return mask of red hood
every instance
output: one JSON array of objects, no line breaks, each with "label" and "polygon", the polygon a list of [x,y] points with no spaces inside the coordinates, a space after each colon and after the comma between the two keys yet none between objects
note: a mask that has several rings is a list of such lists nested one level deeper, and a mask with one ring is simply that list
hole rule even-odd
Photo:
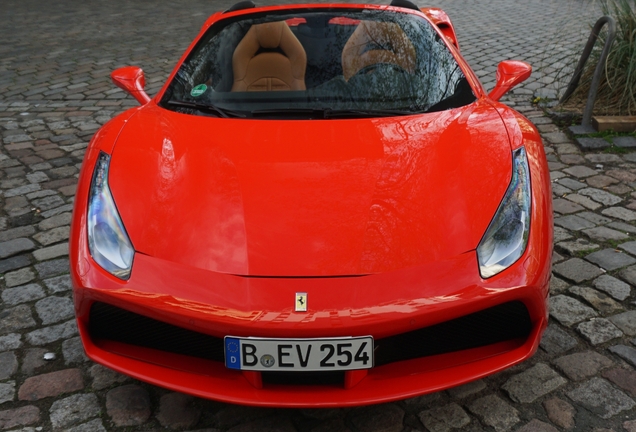
[{"label": "red hood", "polygon": [[257,120],[221,119],[173,113],[150,103],[129,120],[117,141],[110,168],[110,185],[125,226],[137,252],[209,270],[244,275],[283,276],[357,275],[399,269],[454,256],[475,249],[503,197],[511,175],[511,154],[508,136],[499,115],[484,101],[459,109],[410,117],[344,120]]}]

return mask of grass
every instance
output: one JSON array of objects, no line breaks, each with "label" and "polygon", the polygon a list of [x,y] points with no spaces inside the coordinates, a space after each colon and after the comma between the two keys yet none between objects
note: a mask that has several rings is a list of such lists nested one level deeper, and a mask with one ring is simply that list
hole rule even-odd
[{"label": "grass", "polygon": [[[600,83],[594,111],[596,115],[636,115],[636,0],[599,0],[603,13],[614,18],[616,22],[616,37],[609,53],[604,69],[604,74]],[[575,105],[585,103],[593,75],[595,69],[608,33],[603,29],[582,76],[580,85],[566,103]]]}]

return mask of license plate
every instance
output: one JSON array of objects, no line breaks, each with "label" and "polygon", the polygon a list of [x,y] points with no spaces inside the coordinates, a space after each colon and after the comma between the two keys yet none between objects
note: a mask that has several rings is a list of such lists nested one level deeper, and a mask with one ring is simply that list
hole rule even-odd
[{"label": "license plate", "polygon": [[225,336],[225,364],[229,369],[260,371],[323,371],[367,369],[373,367],[373,340],[372,336],[337,338],[315,339],[288,339],[244,338]]}]

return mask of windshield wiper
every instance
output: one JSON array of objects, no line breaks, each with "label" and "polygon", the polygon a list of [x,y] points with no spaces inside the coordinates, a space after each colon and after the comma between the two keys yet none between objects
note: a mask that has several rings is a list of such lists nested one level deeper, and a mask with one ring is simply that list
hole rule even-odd
[{"label": "windshield wiper", "polygon": [[282,108],[280,109],[269,109],[255,110],[251,112],[252,117],[271,117],[293,118],[312,119],[327,119],[350,118],[358,118],[379,117],[398,116],[411,115],[419,113],[424,111],[398,110],[371,110],[355,109],[335,110],[330,108],[322,109],[292,108]]},{"label": "windshield wiper", "polygon": [[201,111],[207,113],[212,113],[224,118],[237,117],[247,117],[244,113],[237,111],[230,110],[218,107],[218,106],[185,101],[171,100],[166,103],[169,105],[180,107],[189,108]]}]

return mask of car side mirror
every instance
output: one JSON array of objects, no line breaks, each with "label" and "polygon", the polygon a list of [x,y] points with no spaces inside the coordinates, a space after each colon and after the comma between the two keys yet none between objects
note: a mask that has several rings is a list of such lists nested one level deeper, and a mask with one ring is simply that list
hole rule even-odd
[{"label": "car side mirror", "polygon": [[145,77],[142,69],[135,66],[127,66],[114,70],[111,74],[111,78],[114,84],[125,91],[132,96],[143,105],[149,102],[150,98],[144,90],[145,84]]},{"label": "car side mirror", "polygon": [[496,81],[496,85],[490,93],[489,97],[497,102],[501,97],[518,84],[526,80],[531,75],[532,69],[531,65],[525,62],[513,60],[507,60],[499,63],[497,70]]}]

